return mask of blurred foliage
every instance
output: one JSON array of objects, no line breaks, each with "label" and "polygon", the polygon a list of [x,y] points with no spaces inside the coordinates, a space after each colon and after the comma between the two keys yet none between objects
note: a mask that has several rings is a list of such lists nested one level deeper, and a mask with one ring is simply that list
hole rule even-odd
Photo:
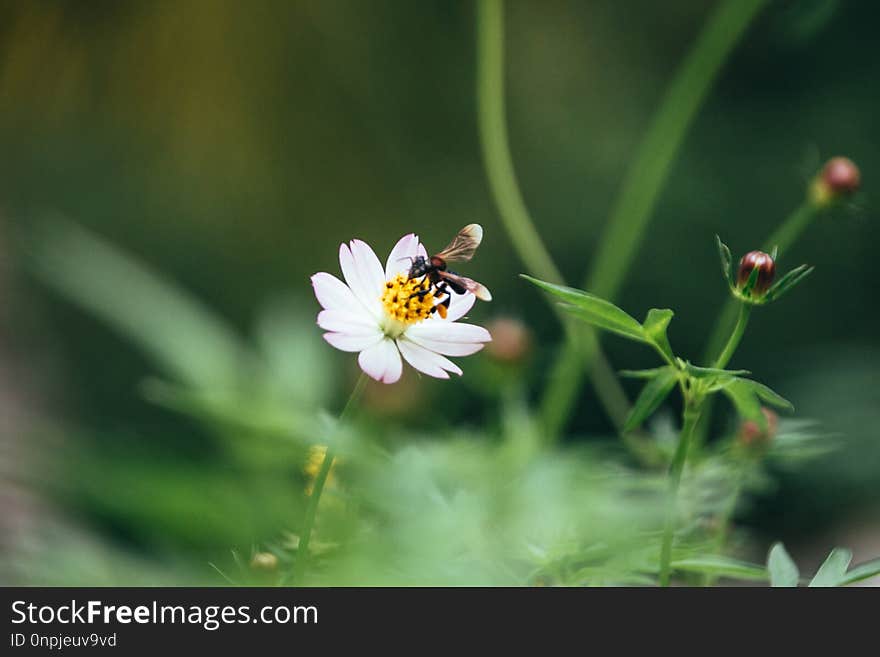
[{"label": "blurred foliage", "polygon": [[[500,364],[484,353],[467,361],[465,377],[455,385],[406,375],[398,387],[369,386],[359,420],[340,435],[339,481],[322,504],[314,583],[482,584],[649,583],[657,568],[659,477],[623,457],[591,392],[585,390],[566,444],[554,452],[538,451],[530,408],[562,333],[540,295],[515,276],[522,270],[496,219],[482,171],[475,119],[473,9],[468,3],[423,2],[93,3],[44,0],[0,3],[0,276],[5,295],[2,358],[25,361],[27,375],[13,382],[28,391],[35,421],[11,431],[35,453],[14,478],[48,497],[44,527],[27,535],[2,571],[16,582],[62,584],[277,583],[278,576],[249,566],[254,553],[275,551],[282,571],[295,552],[307,449],[322,439],[354,378],[353,360],[322,343],[306,276],[317,270],[336,271],[336,244],[357,235],[383,251],[407,231],[440,246],[460,224],[479,220],[487,237],[468,273],[491,287],[496,301],[474,310],[474,322],[510,315],[527,319],[535,344],[526,364]],[[713,452],[685,481],[680,571],[708,573],[702,521],[730,501],[730,481],[745,475],[750,493],[737,501],[737,521],[761,533],[735,532],[734,543],[754,562],[770,539],[807,540],[861,509],[875,513],[880,503],[880,405],[874,384],[880,309],[874,301],[878,223],[869,203],[878,167],[876,8],[870,2],[771,2],[726,66],[684,144],[619,300],[628,308],[671,307],[693,319],[674,326],[674,343],[685,354],[698,355],[726,293],[717,273],[712,235],[723,234],[736,255],[756,247],[801,199],[808,180],[825,157],[842,152],[861,165],[867,193],[856,212],[841,210],[811,226],[782,266],[806,261],[818,268],[804,287],[756,315],[732,366],[746,367],[794,402],[798,418],[783,423],[766,459],[742,475],[728,453],[735,428],[731,408],[716,422]],[[539,230],[567,278],[580,279],[588,268],[623,173],[675,66],[707,16],[708,4],[694,0],[666,2],[510,2],[507,30],[510,139],[520,183]],[[615,366],[649,367],[651,355],[618,339],[603,342]],[[657,418],[651,437],[671,453],[676,422]],[[718,575],[743,567],[715,563]]]}]

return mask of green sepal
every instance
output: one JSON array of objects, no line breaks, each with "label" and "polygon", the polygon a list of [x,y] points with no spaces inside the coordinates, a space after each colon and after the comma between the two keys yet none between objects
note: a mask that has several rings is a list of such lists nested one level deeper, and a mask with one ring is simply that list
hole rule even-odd
[{"label": "green sepal", "polygon": [[786,274],[766,292],[766,297],[768,301],[774,301],[778,299],[793,288],[811,274],[815,268],[807,265],[800,265]]},{"label": "green sepal", "polygon": [[730,249],[723,243],[720,237],[716,234],[715,236],[723,275],[729,286],[732,286],[732,275],[731,271],[732,263],[732,257]]},{"label": "green sepal", "polygon": [[754,267],[741,291],[741,294],[748,299],[752,299],[752,293],[759,277],[760,271],[760,267]]},{"label": "green sepal", "polygon": [[672,390],[678,379],[678,372],[673,366],[666,366],[645,385],[636,400],[622,430],[626,433],[636,428],[655,411]]},{"label": "green sepal", "polygon": [[796,565],[787,552],[781,542],[778,542],[773,545],[768,554],[767,564],[767,568],[769,572],[771,587],[797,587],[799,580],[799,571]]}]

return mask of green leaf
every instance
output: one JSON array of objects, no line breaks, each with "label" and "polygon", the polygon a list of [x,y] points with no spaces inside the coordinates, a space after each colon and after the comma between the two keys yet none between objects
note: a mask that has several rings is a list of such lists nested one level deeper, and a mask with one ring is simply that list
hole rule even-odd
[{"label": "green leaf", "polygon": [[845,578],[847,569],[852,559],[852,554],[850,550],[838,547],[833,549],[808,585],[810,587],[831,587],[840,586]]},{"label": "green leaf", "polygon": [[672,390],[677,382],[677,371],[672,366],[668,366],[645,385],[635,402],[623,429],[625,433],[636,428],[655,411]]},{"label": "green leaf", "polygon": [[664,353],[671,361],[674,357],[667,335],[667,328],[671,320],[674,316],[674,312],[670,309],[650,309],[642,326],[643,330],[646,335],[662,353]]},{"label": "green leaf", "polygon": [[778,245],[774,245],[772,249],[771,250],[770,255],[771,259],[775,262],[777,260],[778,252]]},{"label": "green leaf", "polygon": [[786,551],[782,543],[778,542],[771,547],[768,555],[767,568],[769,572],[771,587],[797,587],[799,579],[799,571],[796,565]]},{"label": "green leaf", "polygon": [[757,395],[753,389],[749,384],[749,380],[736,378],[721,391],[730,398],[740,416],[746,419],[755,421],[762,430],[767,430],[767,422],[766,418],[761,410],[761,404]]},{"label": "green leaf", "polygon": [[575,316],[595,326],[641,342],[649,341],[640,323],[627,313],[610,302],[580,290],[564,286],[548,283],[526,275],[521,275],[521,277],[556,296],[564,301],[563,308]]},{"label": "green leaf", "polygon": [[745,580],[764,581],[768,580],[768,572],[764,567],[754,564],[719,556],[706,556],[673,561],[672,566],[675,570],[699,573],[718,576],[722,576]]},{"label": "green leaf", "polygon": [[779,408],[783,408],[792,411],[795,409],[792,403],[765,385],[753,380],[747,379],[738,379],[738,380],[751,389],[757,397],[766,403]]},{"label": "green leaf", "polygon": [[137,346],[170,376],[183,383],[208,389],[234,389],[256,356],[231,325],[194,296],[145,263],[80,226],[63,220],[38,221],[29,265],[37,276],[67,299],[95,316]]},{"label": "green leaf", "polygon": [[619,375],[623,377],[629,378],[652,379],[668,370],[669,366],[663,366],[655,368],[636,370],[623,370],[619,371]]},{"label": "green leaf", "polygon": [[858,582],[875,576],[880,575],[880,559],[876,559],[855,567],[847,572],[841,579],[837,586],[843,586]]},{"label": "green leaf", "polygon": [[723,275],[729,286],[732,284],[732,279],[731,268],[732,258],[730,250],[721,240],[719,236],[716,233],[716,241]]},{"label": "green leaf", "polygon": [[737,377],[750,374],[748,370],[727,370],[715,368],[695,366],[689,362],[685,361],[684,366],[685,371],[690,375],[696,378],[710,378],[718,376],[724,376]]},{"label": "green leaf", "polygon": [[800,265],[786,274],[775,284],[768,290],[767,295],[768,300],[776,300],[793,288],[813,272],[814,268],[806,265]]}]

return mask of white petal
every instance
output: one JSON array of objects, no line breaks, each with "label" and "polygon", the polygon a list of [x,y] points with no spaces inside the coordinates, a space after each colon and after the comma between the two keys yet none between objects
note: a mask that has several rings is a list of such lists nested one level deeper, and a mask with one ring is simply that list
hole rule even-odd
[{"label": "white petal", "polygon": [[424,338],[413,334],[411,330],[407,332],[407,339],[431,351],[448,356],[469,356],[481,350],[485,345],[481,343],[469,343],[447,342]]},{"label": "white petal", "polygon": [[384,338],[381,342],[361,352],[358,358],[359,364],[363,371],[375,380],[388,384],[398,382],[402,372],[402,363],[400,355],[393,341]]},{"label": "white petal", "polygon": [[354,304],[353,310],[323,310],[318,314],[317,322],[320,327],[328,331],[356,335],[362,335],[374,333],[380,330],[375,319],[358,304]]},{"label": "white petal", "polygon": [[382,294],[386,280],[384,274],[384,270],[376,254],[368,244],[358,239],[353,239],[350,244],[351,251],[361,279],[368,287],[372,295],[378,298]]},{"label": "white petal", "polygon": [[384,339],[384,335],[377,329],[375,334],[369,335],[355,335],[339,333],[325,333],[323,336],[326,341],[337,349],[348,352],[358,352],[370,348],[380,341]]},{"label": "white petal", "polygon": [[359,306],[350,288],[337,278],[328,273],[320,272],[312,276],[311,280],[317,299],[322,307],[329,310],[350,310],[354,306]]},{"label": "white petal", "polygon": [[462,371],[459,367],[440,354],[429,350],[403,337],[397,341],[398,348],[405,359],[416,369],[430,376],[438,378],[449,378],[446,371],[461,375]]},{"label": "white petal", "polygon": [[452,323],[440,321],[426,321],[412,326],[407,331],[407,336],[443,342],[458,343],[482,343],[491,341],[491,336],[485,328],[479,326],[463,323]]},{"label": "white petal", "polygon": [[[381,310],[381,286],[375,289],[372,283],[372,275],[368,272],[369,267],[360,267],[360,259],[356,259],[352,251],[348,245],[341,243],[339,253],[340,266],[346,281],[358,302],[374,316],[378,317]],[[362,249],[358,248],[360,254]]]},{"label": "white petal", "polygon": [[387,260],[385,271],[386,280],[391,280],[398,274],[406,273],[410,268],[412,263],[412,259],[418,254],[418,237],[411,233],[402,237],[393,248]]}]

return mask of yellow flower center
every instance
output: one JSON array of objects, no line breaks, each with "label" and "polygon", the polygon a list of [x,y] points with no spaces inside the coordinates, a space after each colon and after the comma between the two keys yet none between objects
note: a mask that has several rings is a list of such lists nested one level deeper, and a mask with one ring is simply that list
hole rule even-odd
[{"label": "yellow flower center", "polygon": [[383,327],[387,335],[395,338],[400,336],[408,326],[421,321],[429,317],[434,306],[434,297],[430,289],[430,284],[427,280],[417,279],[410,279],[404,274],[399,274],[392,280],[387,282],[381,298],[388,320]]}]

